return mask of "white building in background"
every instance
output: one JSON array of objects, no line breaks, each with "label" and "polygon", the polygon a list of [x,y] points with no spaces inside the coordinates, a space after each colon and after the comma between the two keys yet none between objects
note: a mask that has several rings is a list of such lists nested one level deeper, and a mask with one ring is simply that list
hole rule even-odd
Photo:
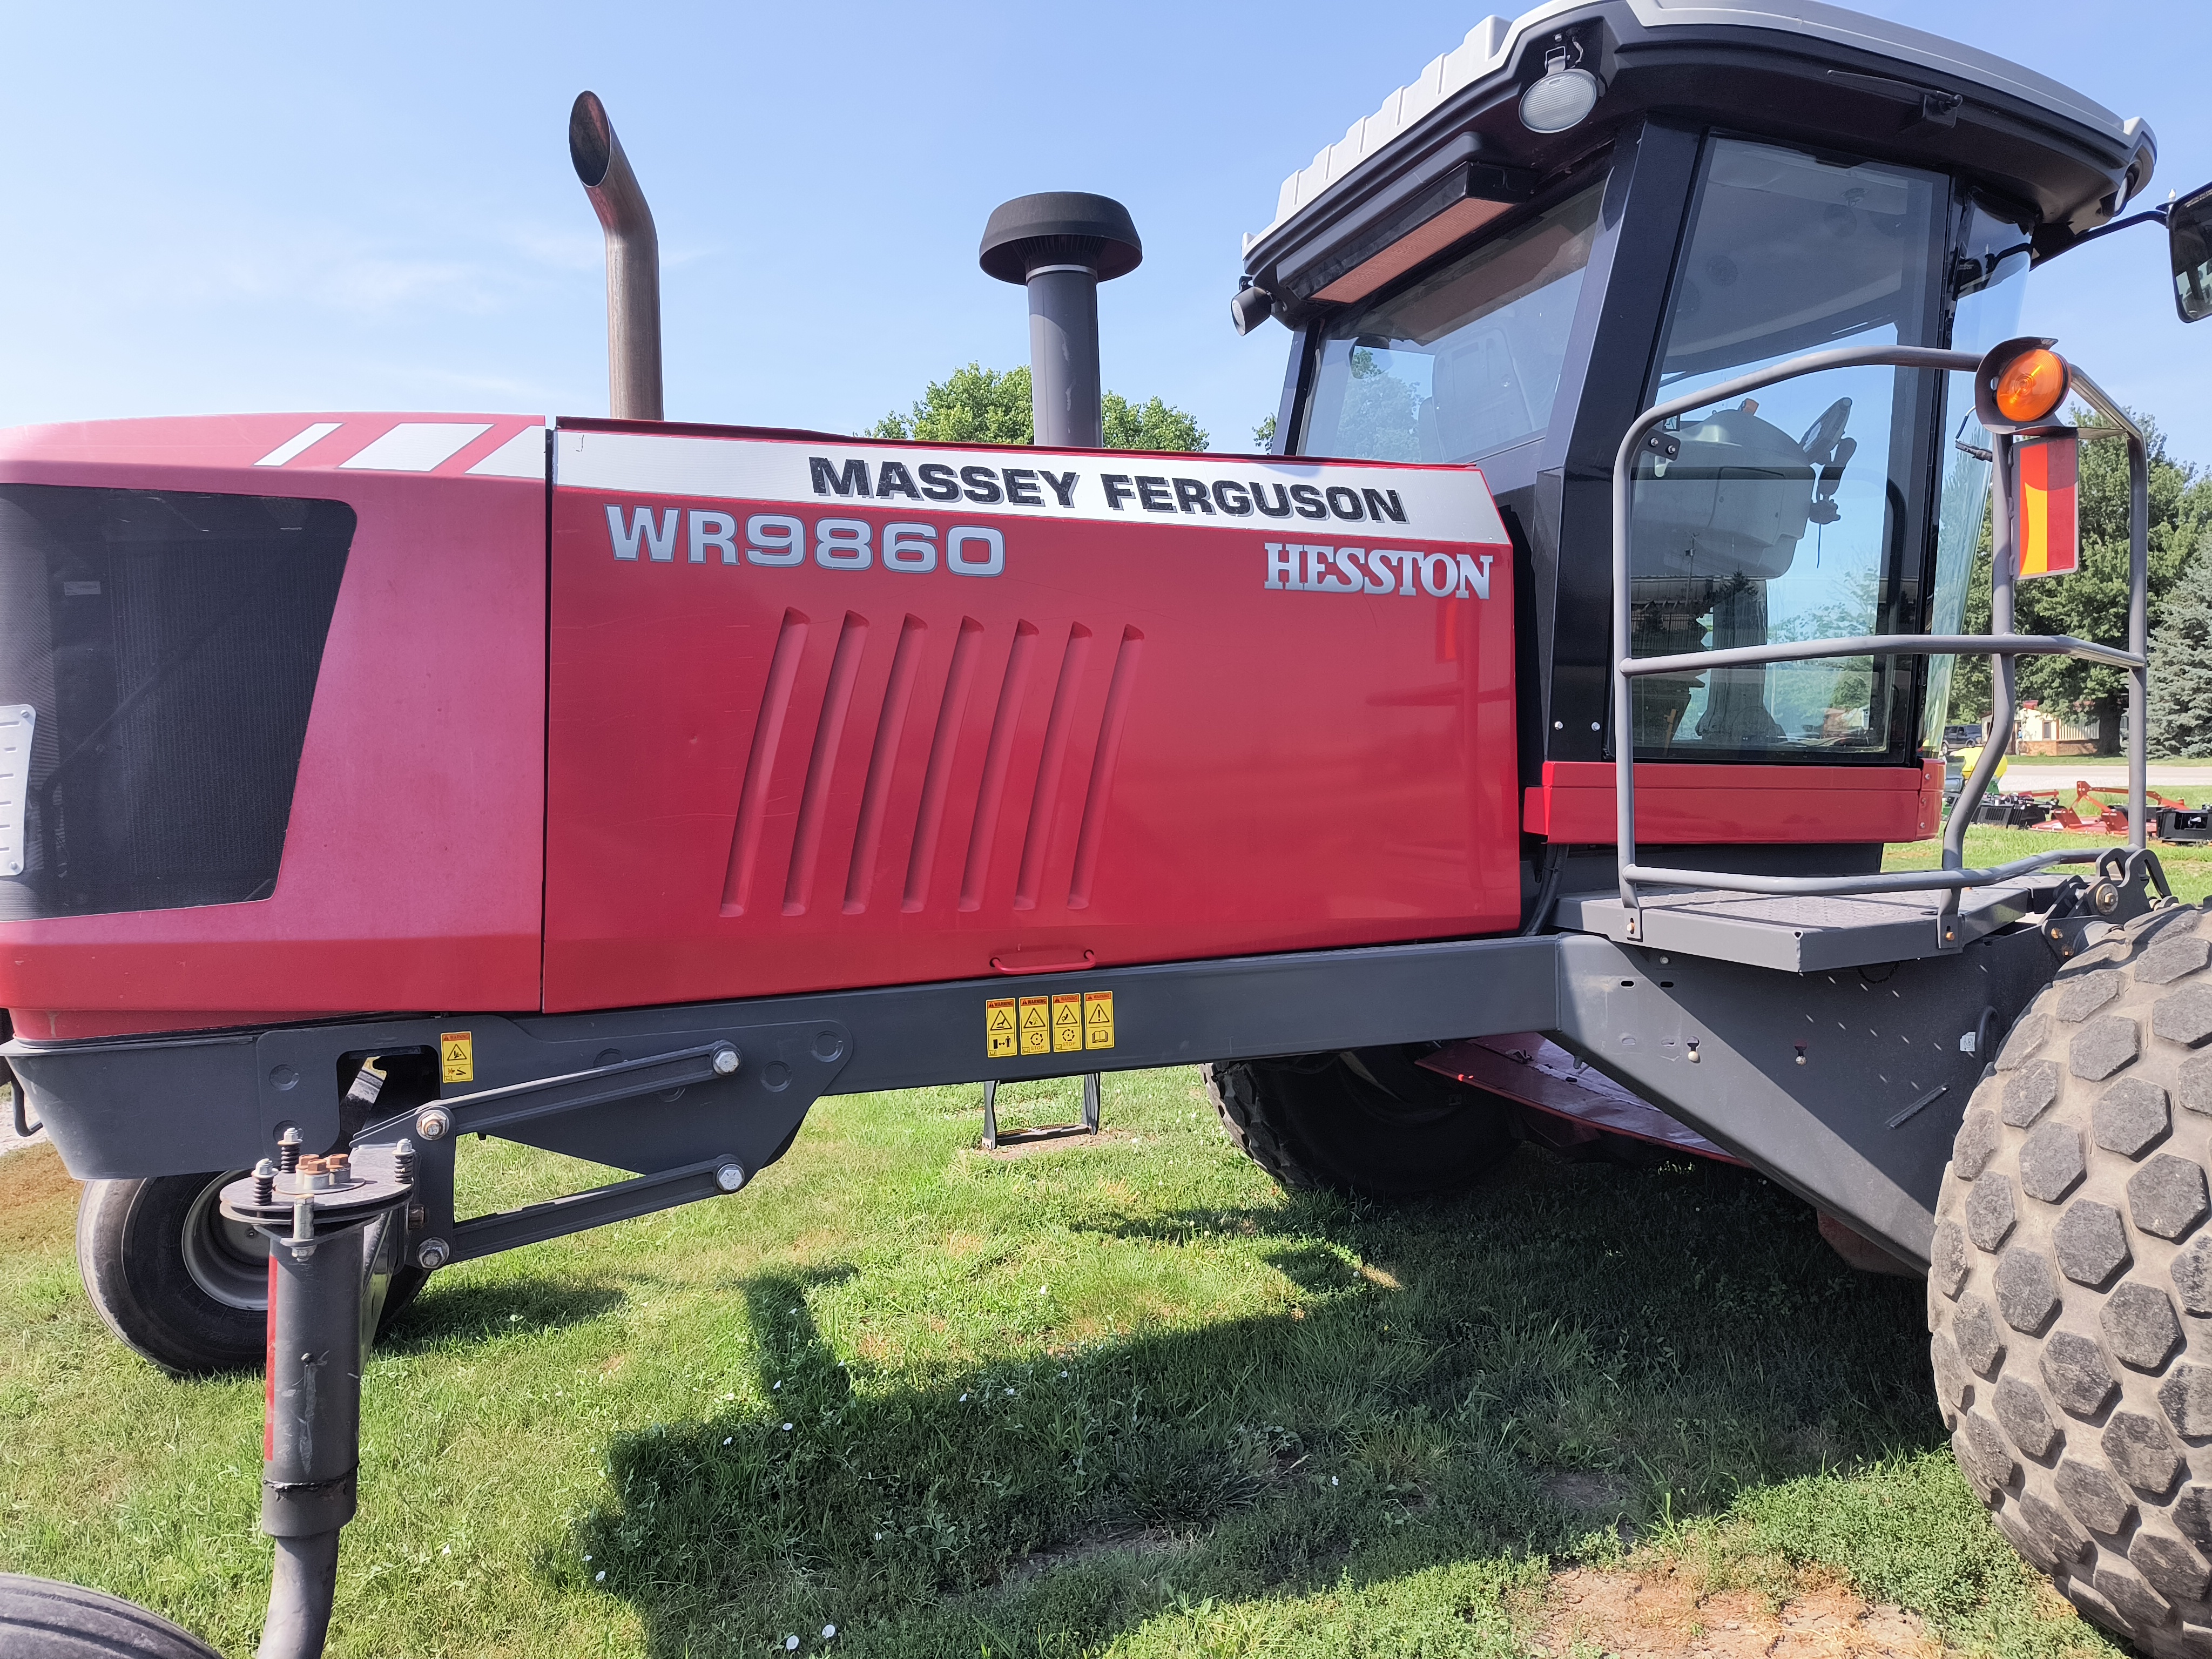
[{"label": "white building in background", "polygon": [[2016,719],[2014,752],[2024,755],[2087,756],[2098,752],[2098,733],[2094,725],[2083,725],[2064,717],[2079,712],[2065,707],[2062,710],[2047,710],[2031,701],[2024,704]]}]

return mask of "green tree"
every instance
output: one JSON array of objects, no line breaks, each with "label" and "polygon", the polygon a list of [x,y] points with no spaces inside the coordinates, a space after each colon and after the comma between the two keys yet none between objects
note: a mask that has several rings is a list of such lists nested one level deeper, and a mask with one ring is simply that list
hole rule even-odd
[{"label": "green tree", "polygon": [[945,381],[929,383],[923,396],[905,416],[890,412],[862,435],[944,443],[1028,445],[1033,441],[1030,371],[1025,367],[1002,372],[973,363],[956,370]]},{"label": "green tree", "polygon": [[[1000,372],[971,362],[941,382],[932,382],[907,414],[888,413],[862,435],[945,443],[1029,445],[1034,441],[1031,372],[1026,366]],[[1101,397],[1106,447],[1190,453],[1207,448],[1208,436],[1190,415],[1156,397],[1139,405],[1111,391]]]},{"label": "green tree", "polygon": [[1255,447],[1261,452],[1270,451],[1277,429],[1278,419],[1277,414],[1270,413],[1254,428]]},{"label": "green tree", "polygon": [[[2069,575],[2021,581],[2016,587],[2016,627],[2022,633],[2062,634],[2110,644],[2125,645],[2129,597],[2129,474],[2126,447],[2116,440],[2082,443],[2079,472],[2080,568]],[[2163,603],[2212,533],[2212,479],[2168,456],[2156,422],[2136,415],[2148,441],[2148,590],[2154,623]],[[2115,753],[2126,685],[2125,671],[2070,658],[2021,658],[2016,662],[2020,696],[2082,710],[2098,730],[2101,751]],[[1992,704],[1987,659],[1961,659],[1954,684],[1954,719],[1985,715]],[[1990,537],[1986,517],[1972,574],[1964,627],[1968,633],[1987,631],[1990,617]],[[2094,419],[2087,410],[2075,410],[2072,418],[2086,425]]]},{"label": "green tree", "polygon": [[2212,552],[2201,547],[2178,585],[2166,597],[2152,641],[2149,685],[2148,752],[2158,759],[2212,756]]},{"label": "green tree", "polygon": [[1109,391],[1101,395],[1104,442],[1109,448],[1183,453],[1203,451],[1208,447],[1209,435],[1188,413],[1169,404],[1156,396],[1139,406]]}]

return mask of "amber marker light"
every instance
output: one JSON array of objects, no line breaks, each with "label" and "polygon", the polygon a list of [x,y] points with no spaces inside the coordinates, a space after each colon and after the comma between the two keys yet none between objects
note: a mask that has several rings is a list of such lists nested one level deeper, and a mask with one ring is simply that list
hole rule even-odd
[{"label": "amber marker light", "polygon": [[2048,348],[2038,348],[2020,354],[2002,369],[1994,389],[1994,401],[1998,412],[2008,421],[2024,426],[2051,416],[2063,400],[2069,386],[2069,373],[2064,360]]}]

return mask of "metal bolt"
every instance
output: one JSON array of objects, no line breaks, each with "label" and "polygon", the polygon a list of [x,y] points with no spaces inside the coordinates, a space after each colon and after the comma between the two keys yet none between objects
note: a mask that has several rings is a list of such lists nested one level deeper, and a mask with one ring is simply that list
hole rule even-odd
[{"label": "metal bolt", "polygon": [[447,1135],[453,1127],[450,1115],[444,1108],[433,1106],[426,1109],[418,1114],[416,1124],[416,1132],[426,1140],[436,1140]]},{"label": "metal bolt", "polygon": [[412,1141],[403,1138],[394,1147],[393,1165],[393,1180],[404,1185],[411,1184],[415,1177],[417,1153]]},{"label": "metal bolt", "polygon": [[746,1179],[746,1174],[742,1166],[734,1162],[720,1164],[716,1172],[717,1185],[725,1192],[734,1193],[742,1188]]},{"label": "metal bolt", "polygon": [[263,1158],[257,1163],[252,1172],[254,1181],[253,1200],[257,1205],[268,1205],[273,1200],[273,1178],[277,1172],[276,1164],[269,1158]]},{"label": "metal bolt", "polygon": [[717,1046],[712,1055],[713,1070],[719,1075],[728,1076],[738,1071],[741,1061],[740,1053],[735,1046],[725,1043]]},{"label": "metal bolt", "polygon": [[278,1146],[277,1170],[279,1173],[289,1174],[297,1170],[303,1139],[295,1126],[286,1129],[279,1139]]},{"label": "metal bolt", "polygon": [[451,1257],[451,1248],[443,1239],[433,1238],[425,1241],[418,1249],[416,1257],[418,1266],[427,1271],[434,1270],[443,1266]]}]

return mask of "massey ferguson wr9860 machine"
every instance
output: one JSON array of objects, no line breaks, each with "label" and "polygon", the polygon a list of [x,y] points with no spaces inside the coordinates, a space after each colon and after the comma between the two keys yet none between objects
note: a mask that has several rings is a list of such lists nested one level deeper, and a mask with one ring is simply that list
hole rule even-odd
[{"label": "massey ferguson wr9860 machine", "polygon": [[[1102,197],[1025,197],[993,217],[983,270],[1029,289],[1038,447],[969,448],[662,421],[653,222],[602,109],[578,100],[570,147],[609,235],[614,419],[364,414],[208,417],[27,428],[0,437],[0,983],[19,1097],[88,1187],[79,1245],[91,1296],[125,1340],[178,1370],[251,1362],[272,1365],[264,1522],[278,1549],[265,1655],[319,1651],[354,1486],[360,1345],[380,1314],[440,1266],[748,1185],[827,1093],[1205,1062],[1230,1133],[1279,1178],[1390,1195],[1468,1182],[1498,1159],[1516,1117],[1718,1150],[1802,1194],[1856,1258],[1927,1273],[1936,1383],[1960,1464],[2008,1537],[2094,1619],[2160,1654],[2212,1655],[2212,924],[2172,902],[2144,842],[2145,443],[2129,415],[2017,319],[2031,268],[2124,222],[2165,221],[2184,321],[2212,311],[2211,192],[2124,218],[2155,159],[2149,129],[1985,52],[1809,3],[1571,0],[1479,27],[1285,183],[1273,221],[1246,242],[1236,324],[1284,323],[1292,343],[1272,454],[1189,456],[1100,448],[1095,289],[1139,260],[1128,214]],[[2131,677],[2130,842],[1968,869],[1963,836],[2012,730],[2015,659],[2086,656]],[[2123,445],[2133,466],[2132,605],[2124,641],[2018,635],[2014,582],[2069,568],[2079,445]],[[453,1146],[473,1131],[635,1172],[553,1206],[457,1216]],[[1996,733],[1945,823],[1936,745],[1960,654],[1992,659]],[[155,1629],[120,1603],[13,1580],[4,1615],[28,1626]],[[1993,543],[1992,632],[1960,633],[1986,509]],[[1942,836],[1940,870],[1883,875],[1883,845]]]}]

